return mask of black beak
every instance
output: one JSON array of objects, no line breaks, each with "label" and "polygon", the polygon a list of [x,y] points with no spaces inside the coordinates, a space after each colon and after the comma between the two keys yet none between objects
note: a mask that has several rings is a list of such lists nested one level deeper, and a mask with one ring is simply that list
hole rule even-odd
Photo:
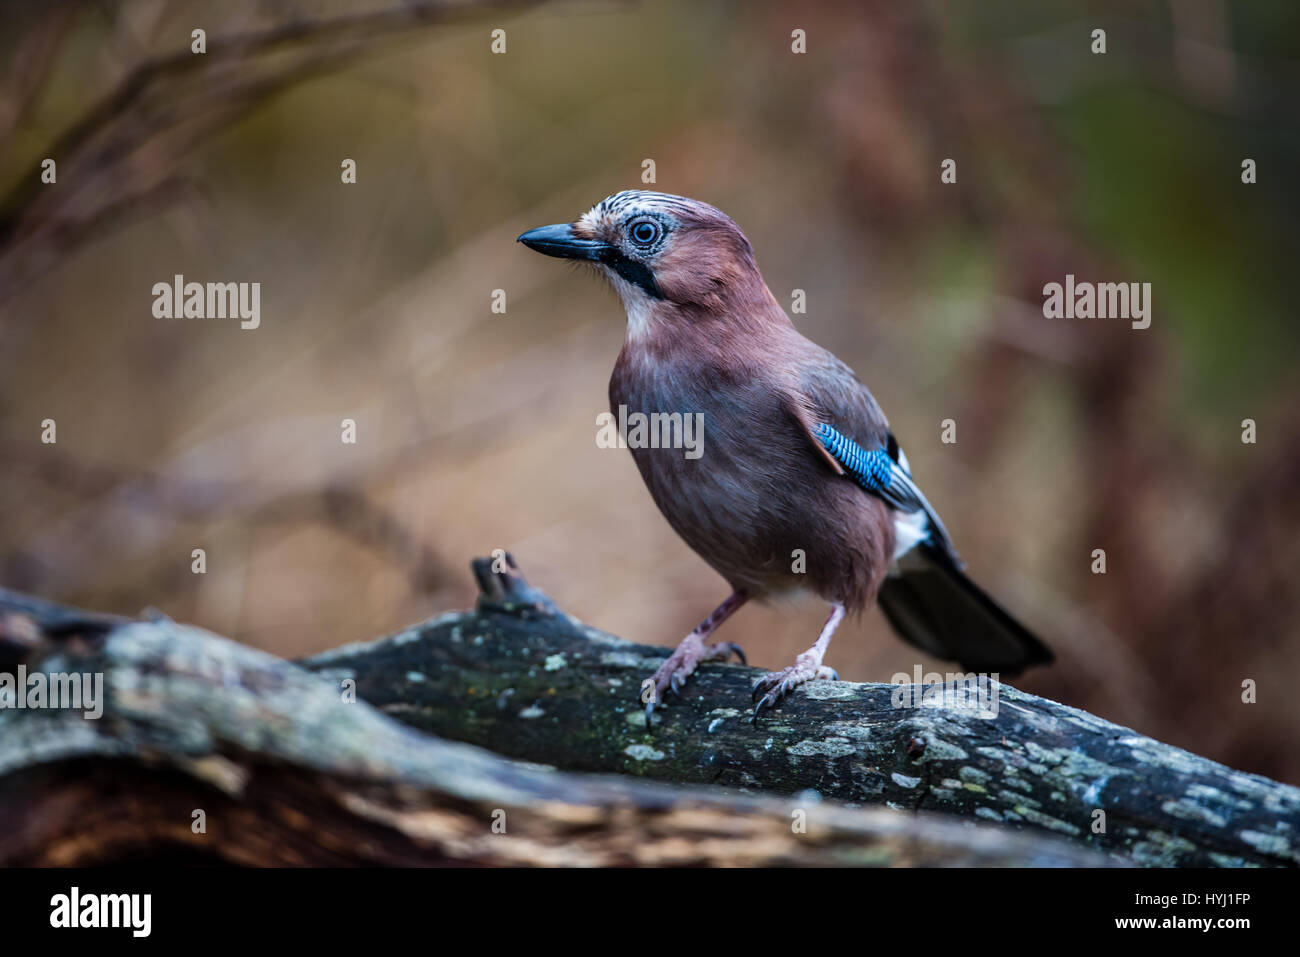
[{"label": "black beak", "polygon": [[561,258],[597,261],[604,261],[616,250],[611,245],[597,240],[584,239],[574,236],[570,224],[557,224],[535,228],[520,235],[517,240],[532,249],[546,255]]}]

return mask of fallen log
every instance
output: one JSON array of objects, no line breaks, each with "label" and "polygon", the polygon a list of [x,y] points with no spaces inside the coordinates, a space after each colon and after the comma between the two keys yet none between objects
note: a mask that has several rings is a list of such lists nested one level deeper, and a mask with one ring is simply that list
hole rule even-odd
[{"label": "fallen log", "polygon": [[848,804],[944,814],[1060,836],[1126,861],[1149,866],[1294,866],[1300,863],[1300,789],[1238,771],[1073,708],[998,684],[996,717],[913,686],[820,681],[805,685],[754,726],[749,722],[750,688],[762,671],[737,665],[702,665],[681,698],[670,698],[648,730],[637,693],[669,650],[633,644],[591,628],[562,613],[549,598],[526,583],[511,562],[474,562],[482,593],[476,611],[442,616],[380,641],[343,647],[301,662],[337,680],[353,679],[361,697],[398,720],[425,731],[570,771],[611,772],[665,781],[729,786],[745,791],[791,794],[808,791]]},{"label": "fallen log", "polygon": [[[1026,840],[990,826],[972,826],[933,815],[845,808],[809,795],[784,798],[570,773],[510,760],[466,744],[442,740],[395,721],[318,673],[157,614],[140,621],[85,613],[0,590],[0,672],[11,679],[0,715],[0,853],[2,866],[79,866],[128,863],[275,865],[945,865],[1085,866],[1107,863],[1103,857],[1049,837]],[[82,691],[102,685],[71,707],[16,705],[36,685],[51,689],[74,676],[86,678]]]},{"label": "fallen log", "polygon": [[156,614],[142,621],[90,614],[0,590],[0,670],[103,674],[103,717],[92,721],[68,709],[0,710],[0,819],[13,823],[0,837],[0,864],[89,864],[158,858],[250,864],[652,864],[1295,865],[1300,790],[1230,769],[1062,705],[999,686],[995,718],[943,700],[895,708],[896,686],[817,681],[799,690],[755,726],[748,723],[748,689],[759,670],[727,665],[704,666],[682,699],[672,699],[647,730],[638,685],[668,649],[635,645],[597,631],[567,616],[511,567],[475,562],[482,593],[475,611],[440,616],[395,635],[290,663]]}]

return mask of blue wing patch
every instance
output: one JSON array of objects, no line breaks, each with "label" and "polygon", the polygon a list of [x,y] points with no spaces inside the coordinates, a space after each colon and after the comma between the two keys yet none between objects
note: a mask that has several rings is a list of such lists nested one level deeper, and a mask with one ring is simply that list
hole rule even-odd
[{"label": "blue wing patch", "polygon": [[823,447],[867,490],[879,494],[888,501],[887,493],[892,483],[892,468],[895,464],[885,448],[868,451],[827,424],[819,424],[814,434]]},{"label": "blue wing patch", "polygon": [[895,509],[909,513],[924,511],[928,521],[929,542],[956,560],[956,553],[946,529],[905,468],[892,457],[888,447],[870,450],[866,449],[828,424],[822,423],[815,428],[814,436],[822,446],[854,479],[864,489],[880,498]]}]

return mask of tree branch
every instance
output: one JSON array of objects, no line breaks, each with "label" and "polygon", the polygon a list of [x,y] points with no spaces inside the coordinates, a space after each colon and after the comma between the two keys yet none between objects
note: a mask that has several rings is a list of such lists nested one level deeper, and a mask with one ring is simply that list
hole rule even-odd
[{"label": "tree branch", "polygon": [[419,733],[340,693],[337,685],[296,665],[164,617],[138,621],[83,613],[0,590],[0,663],[45,675],[102,674],[106,692],[99,720],[68,709],[0,710],[0,866],[222,861],[246,865],[410,864],[577,865],[1090,865],[1106,861],[1051,838],[1009,840],[1000,830],[882,809],[859,811],[804,797],[796,800],[558,772]]},{"label": "tree branch", "polygon": [[[815,682],[800,689],[755,727],[748,722],[749,686],[759,671],[730,665],[706,665],[647,732],[637,689],[667,650],[631,644],[573,621],[511,568],[498,575],[481,559],[474,564],[483,593],[476,611],[444,615],[385,639],[346,647],[293,664],[157,615],[143,622],[86,613],[0,590],[0,672],[103,673],[106,695],[99,721],[70,710],[0,710],[0,815],[19,824],[0,837],[0,864],[94,864],[149,858],[215,858],[241,864],[414,863],[568,864],[1015,864],[1295,865],[1300,789],[1235,771],[1066,706],[1000,686],[996,718],[952,706],[893,707],[894,685]],[[657,779],[666,783],[584,775],[592,770]],[[194,810],[205,811],[207,833],[194,833]],[[443,737],[485,746],[505,758]]]},{"label": "tree branch", "polygon": [[443,616],[381,641],[341,648],[303,661],[304,667],[355,680],[360,696],[412,727],[567,770],[626,774],[672,782],[711,784],[790,794],[810,789],[836,801],[946,814],[1060,836],[1134,862],[1154,866],[1293,866],[1300,862],[1300,789],[1232,769],[1059,703],[999,685],[996,718],[949,702],[896,708],[897,685],[818,681],[802,687],[755,727],[749,723],[750,687],[763,671],[736,665],[706,664],[693,676],[683,699],[670,698],[648,733],[638,697],[641,683],[669,652],[663,648],[631,644],[568,618],[512,569],[495,576],[481,559],[474,565],[483,592],[477,612]]}]

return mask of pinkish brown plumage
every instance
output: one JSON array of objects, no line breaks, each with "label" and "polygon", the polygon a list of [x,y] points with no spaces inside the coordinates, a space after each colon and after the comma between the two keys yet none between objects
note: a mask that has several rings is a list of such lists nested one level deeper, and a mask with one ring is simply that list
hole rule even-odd
[{"label": "pinkish brown plumage", "polygon": [[844,362],[799,334],[760,276],[749,242],[731,219],[706,203],[661,193],[628,191],[607,198],[574,223],[531,230],[520,241],[546,254],[593,262],[612,283],[628,314],[627,336],[609,384],[612,412],[704,416],[704,454],[690,459],[678,448],[632,447],[632,454],[654,501],[678,535],[729,582],[734,593],[686,639],[647,683],[647,720],[668,689],[677,690],[699,663],[740,652],[732,643],[707,644],[705,639],[746,600],[806,589],[832,604],[832,613],[816,643],[791,666],[759,680],[755,715],[803,682],[835,675],[821,660],[843,613],[861,611],[877,598],[902,638],[940,657],[960,659],[971,670],[1013,671],[1050,658],[1048,650],[967,579],[938,518],[916,488],[879,405]]}]

